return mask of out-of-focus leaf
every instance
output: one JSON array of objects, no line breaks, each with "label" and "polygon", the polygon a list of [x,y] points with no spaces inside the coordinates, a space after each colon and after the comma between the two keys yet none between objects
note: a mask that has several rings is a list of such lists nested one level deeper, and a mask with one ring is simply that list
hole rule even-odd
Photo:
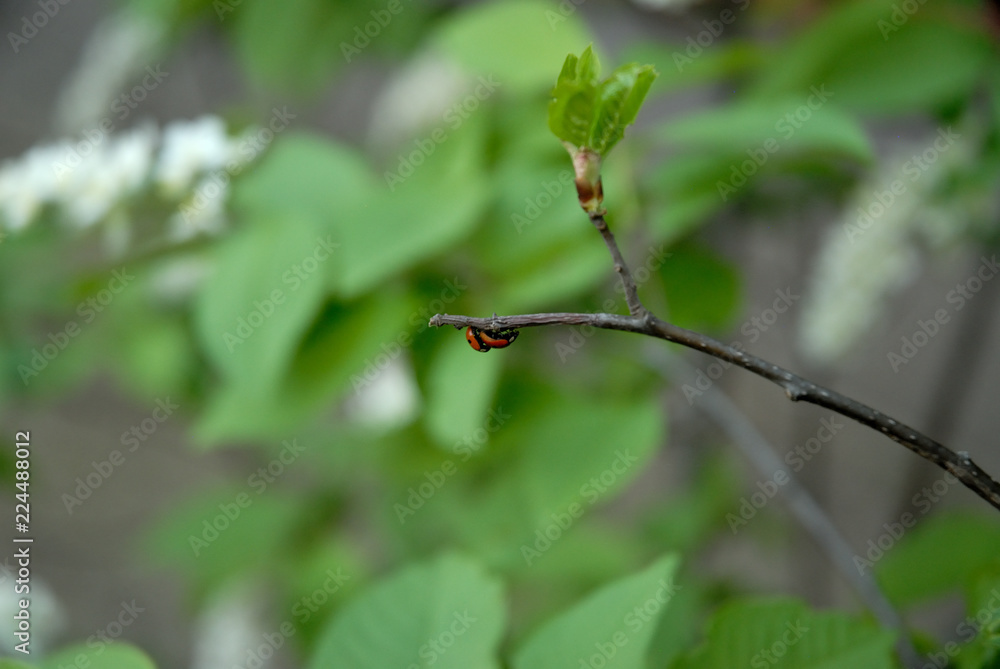
[{"label": "out-of-focus leaf", "polygon": [[335,305],[320,314],[319,321],[303,340],[284,377],[270,388],[256,388],[246,383],[229,382],[212,397],[195,430],[199,440],[213,445],[227,439],[281,438],[340,394],[350,391],[357,394],[369,386],[384,369],[378,363],[404,353],[406,346],[410,343],[416,304],[410,296],[397,290],[387,290],[374,297],[348,305]]},{"label": "out-of-focus leaf", "polygon": [[[223,2],[214,3],[214,7],[221,8],[218,19],[234,25],[237,50],[247,70],[260,81],[274,87],[285,89],[311,90],[318,87],[353,54],[351,50],[357,37],[352,31],[354,26],[363,27],[362,13],[351,11],[352,3],[331,3],[324,0],[303,0],[295,3],[253,2],[239,4]],[[342,43],[349,45],[347,53],[343,53]]]},{"label": "out-of-focus leaf", "polygon": [[462,337],[448,337],[443,342],[431,363],[427,385],[427,406],[424,416],[428,431],[438,444],[450,452],[455,443],[473,436],[481,428],[485,434],[484,423],[494,395],[503,360],[503,353],[493,352],[481,353],[473,351]]},{"label": "out-of-focus leaf", "polygon": [[[102,644],[95,647],[92,643],[82,644],[64,649],[47,657],[44,662],[40,665],[41,669],[62,669],[66,667],[87,667],[91,669],[157,669],[155,664],[142,650],[123,642],[116,642],[112,644]],[[25,666],[11,664],[12,667]]]},{"label": "out-of-focus leaf", "polygon": [[691,243],[671,247],[671,256],[664,261],[659,270],[667,295],[668,307],[668,320],[681,327],[698,330],[710,329],[721,330],[731,323],[740,301],[740,284],[738,272],[728,263],[708,249]]},{"label": "out-of-focus leaf", "polygon": [[[913,513],[907,527],[898,521],[886,524],[879,536],[870,540],[856,559],[863,561],[857,565],[866,572],[874,569],[884,592],[890,599],[901,604],[912,604],[953,590],[968,589],[979,573],[1000,567],[1000,527],[993,518],[967,513],[942,513],[920,520],[917,526],[911,527],[918,514]],[[930,506],[930,497],[924,496],[921,503]]]},{"label": "out-of-focus leaf", "polygon": [[296,268],[303,272],[309,261],[321,257],[329,261],[337,252],[336,243],[310,220],[295,216],[264,216],[228,238],[220,251],[217,268],[199,295],[196,320],[202,343],[212,361],[229,381],[251,385],[263,393],[277,385],[293,357],[299,341],[315,315],[324,291],[324,284],[318,268],[311,274],[296,274]]},{"label": "out-of-focus leaf", "polygon": [[813,87],[826,86],[838,105],[860,111],[884,114],[909,114],[930,111],[968,95],[982,75],[991,48],[987,34],[971,22],[964,22],[946,14],[944,6],[921,6],[918,15],[911,16],[890,0],[862,0],[838,6],[815,25],[798,36],[788,47],[776,50],[771,60],[760,69],[761,77],[750,93],[752,98],[765,99],[791,94],[806,98]]},{"label": "out-of-focus leaf", "polygon": [[893,651],[894,635],[871,622],[857,620],[840,612],[816,613],[795,600],[772,599],[768,600],[739,600],[723,606],[715,613],[710,622],[705,643],[673,665],[679,669],[722,669],[739,666],[761,666],[802,669],[826,669],[830,667],[855,667],[869,669],[890,669],[897,666]]},{"label": "out-of-focus leaf", "polygon": [[677,585],[672,582],[679,560],[676,556],[667,556],[643,571],[608,585],[549,622],[536,632],[514,656],[515,669],[576,669],[581,666],[594,666],[594,662],[623,669],[643,669],[647,667],[646,654],[661,613],[668,607]]},{"label": "out-of-focus leaf", "polygon": [[550,85],[552,77],[567,53],[590,41],[586,27],[575,12],[568,12],[550,3],[533,0],[505,0],[466,7],[443,25],[430,41],[432,47],[450,56],[466,69],[477,76],[494,77],[503,91],[518,92],[540,91]]},{"label": "out-of-focus leaf", "polygon": [[333,620],[322,636],[309,666],[313,669],[332,667],[351,667],[355,669],[383,669],[387,667],[431,666],[443,669],[496,669],[499,665],[496,655],[505,620],[505,609],[501,584],[483,571],[481,566],[464,557],[445,555],[431,562],[407,567],[365,591]]},{"label": "out-of-focus leaf", "polygon": [[262,568],[288,547],[295,528],[295,521],[304,511],[299,500],[284,498],[266,490],[269,484],[259,476],[251,475],[243,488],[225,490],[187,502],[169,513],[146,538],[144,548],[156,562],[177,568],[203,589],[222,586],[230,577]]},{"label": "out-of-focus leaf", "polygon": [[355,150],[320,135],[302,132],[290,132],[277,138],[274,145],[250,173],[236,180],[231,201],[234,208],[242,216],[270,213],[284,215],[295,213],[329,226],[345,203],[356,199],[365,200],[383,192],[361,154]]},{"label": "out-of-focus leaf", "polygon": [[474,229],[490,195],[483,168],[485,131],[483,118],[472,116],[452,132],[437,128],[424,138],[426,148],[401,155],[399,165],[385,173],[385,184],[364,200],[355,199],[332,215],[338,230],[337,238],[343,240],[341,289],[345,296],[352,297],[374,288],[377,284],[459,241]]},{"label": "out-of-focus leaf", "polygon": [[662,136],[673,145],[701,152],[710,152],[730,160],[736,156],[756,161],[758,167],[774,157],[782,157],[788,153],[806,151],[823,152],[863,161],[872,160],[873,151],[865,132],[856,119],[833,104],[827,104],[834,96],[821,101],[821,95],[816,95],[813,107],[804,100],[790,97],[765,101],[749,101],[736,103],[711,110],[703,110],[663,126]]}]

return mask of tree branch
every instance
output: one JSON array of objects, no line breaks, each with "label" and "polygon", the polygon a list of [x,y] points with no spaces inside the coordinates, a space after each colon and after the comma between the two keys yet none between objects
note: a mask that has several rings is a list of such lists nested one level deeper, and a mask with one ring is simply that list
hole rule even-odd
[{"label": "tree branch", "polygon": [[604,209],[591,207],[578,186],[580,203],[606,244],[622,283],[630,312],[630,316],[602,313],[547,313],[485,318],[436,314],[428,321],[431,327],[446,325],[494,330],[552,325],[583,325],[648,335],[695,349],[717,358],[740,366],[781,386],[790,400],[809,402],[829,409],[879,431],[950,473],[1000,511],[1000,484],[972,461],[966,451],[956,453],[912,428],[864,404],[807,380],[779,366],[702,334],[687,330],[658,319],[641,304],[635,281],[604,218]]},{"label": "tree branch", "polygon": [[714,357],[742,367],[782,387],[790,400],[812,403],[829,409],[879,431],[955,476],[967,487],[1000,511],[1000,484],[972,461],[966,452],[956,453],[905,424],[869,406],[805,379],[777,365],[702,334],[690,331],[660,320],[644,309],[645,314],[637,316],[601,313],[544,313],[483,318],[442,314],[433,315],[428,324],[433,327],[452,325],[457,328],[472,327],[491,330],[557,325],[588,325],[598,328],[637,333],[662,339],[704,352]]}]

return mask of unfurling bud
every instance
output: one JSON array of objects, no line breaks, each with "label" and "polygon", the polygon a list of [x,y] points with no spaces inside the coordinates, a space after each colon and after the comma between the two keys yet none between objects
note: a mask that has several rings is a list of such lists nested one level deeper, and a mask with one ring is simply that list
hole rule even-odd
[{"label": "unfurling bud", "polygon": [[581,207],[589,214],[602,213],[603,193],[601,177],[601,158],[600,154],[586,147],[575,147],[565,141],[564,144],[572,157],[575,174],[575,183]]}]

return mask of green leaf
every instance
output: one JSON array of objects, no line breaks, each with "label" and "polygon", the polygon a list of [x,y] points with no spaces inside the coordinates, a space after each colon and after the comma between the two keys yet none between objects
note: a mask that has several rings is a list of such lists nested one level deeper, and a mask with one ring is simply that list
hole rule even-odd
[{"label": "green leaf", "polygon": [[359,29],[372,18],[365,13],[354,10],[352,3],[331,3],[324,0],[301,0],[292,5],[272,2],[255,2],[240,4],[213,3],[214,12],[225,26],[234,25],[237,51],[248,73],[267,86],[281,90],[311,90],[319,88],[342,64],[354,59],[358,37],[353,31],[356,25]]},{"label": "green leaf", "polygon": [[620,669],[645,669],[647,651],[660,616],[669,604],[677,585],[672,582],[679,560],[673,555],[663,558],[644,571],[606,586],[546,624],[531,637],[515,655],[513,664],[516,669],[577,669],[581,666],[613,666]]},{"label": "green leaf", "polygon": [[277,385],[292,359],[300,339],[315,316],[324,292],[324,283],[320,270],[313,270],[314,274],[303,274],[307,259],[325,258],[324,262],[330,262],[338,252],[335,241],[311,220],[296,215],[278,216],[266,214],[234,234],[221,245],[216,270],[199,295],[196,307],[196,322],[201,340],[210,358],[230,382],[248,384],[262,393]]},{"label": "green leaf", "polygon": [[112,644],[102,644],[95,648],[92,643],[82,644],[64,649],[47,657],[41,666],[42,669],[60,669],[73,666],[94,669],[156,669],[154,662],[141,650],[124,642],[119,641]]},{"label": "green leaf", "polygon": [[[291,544],[297,520],[304,513],[303,498],[288,499],[258,485],[248,485],[242,488],[226,489],[188,501],[168,514],[144,540],[144,549],[159,563],[178,568],[202,588],[220,587],[230,578],[257,569],[262,569]],[[257,476],[257,484],[265,482]]]},{"label": "green leaf", "polygon": [[34,669],[35,665],[31,665],[17,661],[12,660],[8,659],[0,659],[0,669]]},{"label": "green leaf", "polygon": [[961,13],[950,13],[946,6],[923,6],[917,14],[900,23],[896,14],[900,12],[898,4],[889,0],[862,0],[837,6],[813,26],[799,35],[789,46],[775,51],[770,62],[761,67],[762,77],[750,92],[753,97],[764,99],[791,94],[801,97],[808,96],[810,87],[822,84],[828,87],[838,105],[860,111],[883,114],[912,114],[923,111],[935,111],[941,106],[969,96],[985,71],[992,47],[988,35],[977,26],[960,18]]},{"label": "green leaf", "polygon": [[346,202],[365,201],[375,194],[384,193],[361,154],[348,146],[332,141],[327,137],[313,133],[295,132],[280,136],[271,149],[248,175],[234,181],[232,205],[241,216],[259,215],[266,212],[283,215],[294,213],[313,219],[319,224],[331,221]]},{"label": "green leaf", "polygon": [[550,3],[533,0],[508,0],[468,6],[452,14],[430,41],[432,48],[451,57],[472,74],[495,77],[503,91],[538,93],[550,84],[551,74],[566,53],[589,41],[588,30],[577,14],[564,12]]},{"label": "green leaf", "polygon": [[495,669],[500,667],[495,654],[506,621],[501,583],[485,573],[480,565],[464,557],[445,555],[430,562],[408,567],[368,589],[341,611],[324,632],[309,665],[312,669],[332,667],[350,667],[354,669],[384,669],[388,667],[432,666],[438,669]]},{"label": "green leaf", "polygon": [[[920,521],[916,527],[908,529],[898,522],[884,528],[880,536],[869,541],[861,557],[867,560],[875,559],[875,570],[884,592],[893,601],[902,604],[911,604],[955,590],[969,588],[980,573],[997,567],[1000,562],[1000,528],[992,517],[969,513],[949,512],[935,515]],[[889,550],[882,549],[883,536],[894,543]],[[895,534],[904,533],[897,544]]]},{"label": "green leaf", "polygon": [[475,352],[467,344],[464,337],[453,336],[445,338],[430,365],[427,383],[427,406],[424,417],[428,431],[438,444],[450,452],[455,444],[474,435],[478,429],[483,428],[495,391],[504,357],[502,353],[489,352],[485,354]]},{"label": "green leaf", "polygon": [[544,411],[521,422],[514,422],[499,435],[505,443],[521,444],[524,449],[518,477],[518,496],[533,509],[532,523],[550,520],[550,513],[565,511],[568,505],[575,503],[585,508],[612,498],[641,473],[663,438],[665,421],[658,404],[653,400],[624,403],[607,399],[600,403],[577,397],[550,403]]},{"label": "green leaf", "polygon": [[677,669],[724,669],[741,666],[763,666],[794,669],[829,669],[833,667],[848,667],[860,669],[892,669],[897,666],[893,651],[894,635],[871,622],[856,620],[841,612],[815,613],[798,601],[787,599],[737,600],[722,607],[713,616],[710,622],[705,643],[673,666]]},{"label": "green leaf", "polygon": [[586,147],[604,156],[623,138],[625,128],[633,122],[657,74],[653,66],[632,63],[621,66],[603,81],[599,81],[600,65],[589,45],[578,59],[573,53],[567,56],[553,91],[548,113],[548,127],[559,139],[575,147]]},{"label": "green leaf", "polygon": [[740,284],[739,273],[727,262],[708,248],[691,243],[686,243],[671,248],[671,256],[660,266],[660,274],[666,291],[668,304],[668,319],[673,323],[685,328],[700,330],[721,330],[730,325],[735,315],[740,302]]},{"label": "green leaf", "polygon": [[421,138],[427,148],[400,154],[397,169],[385,171],[386,183],[362,200],[354,199],[336,212],[332,222],[337,228],[336,237],[342,241],[342,273],[338,283],[344,296],[353,297],[374,288],[380,283],[460,241],[474,229],[491,193],[484,169],[486,124],[481,114],[470,117],[455,131],[436,128],[444,132],[443,139],[435,140],[433,133]]},{"label": "green leaf", "polygon": [[[572,533],[580,519],[588,519],[595,508],[612,500],[642,473],[664,438],[664,415],[655,401],[638,398],[630,402],[605,398],[599,402],[581,394],[570,397],[557,396],[537,406],[503,407],[512,416],[491,439],[490,451],[504,455],[507,466],[502,469],[495,467],[489,472],[492,477],[476,484],[483,494],[469,497],[469,502],[454,512],[463,518],[456,525],[467,533],[476,535],[475,543],[503,545],[495,557],[507,569],[532,567],[547,559],[547,546],[538,547],[539,537],[548,528],[554,528],[559,537]],[[514,552],[510,548],[512,537],[521,545]]]},{"label": "green leaf", "polygon": [[597,108],[593,119],[588,146],[605,156],[624,136],[625,128],[633,123],[644,100],[657,74],[651,65],[640,66],[634,63],[619,67],[609,79],[601,84],[597,94]]},{"label": "green leaf", "polygon": [[319,321],[303,340],[285,376],[279,383],[268,388],[257,388],[248,383],[230,382],[209,398],[205,412],[200,418],[196,431],[199,440],[212,445],[236,439],[282,439],[311,415],[322,410],[337,395],[350,388],[356,393],[367,386],[378,372],[373,361],[388,348],[409,343],[410,330],[415,326],[413,317],[423,318],[416,311],[417,304],[412,297],[397,290],[385,290],[372,297],[345,305],[332,305],[319,315]]},{"label": "green leaf", "polygon": [[740,160],[757,157],[758,166],[776,158],[781,159],[793,152],[822,152],[866,162],[873,158],[874,152],[864,130],[857,119],[831,103],[837,98],[829,97],[823,103],[817,95],[812,106],[800,98],[786,97],[762,101],[752,100],[730,104],[717,109],[703,110],[663,126],[662,137],[672,144],[702,154],[714,155],[728,167],[737,156]]}]

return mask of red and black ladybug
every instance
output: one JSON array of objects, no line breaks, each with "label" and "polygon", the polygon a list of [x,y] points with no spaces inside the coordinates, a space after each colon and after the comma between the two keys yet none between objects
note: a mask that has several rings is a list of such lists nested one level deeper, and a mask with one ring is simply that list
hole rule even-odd
[{"label": "red and black ladybug", "polygon": [[509,346],[517,337],[520,332],[516,329],[490,330],[482,330],[471,326],[466,329],[466,337],[468,342],[473,349],[480,352],[486,352],[494,348],[500,349]]}]

